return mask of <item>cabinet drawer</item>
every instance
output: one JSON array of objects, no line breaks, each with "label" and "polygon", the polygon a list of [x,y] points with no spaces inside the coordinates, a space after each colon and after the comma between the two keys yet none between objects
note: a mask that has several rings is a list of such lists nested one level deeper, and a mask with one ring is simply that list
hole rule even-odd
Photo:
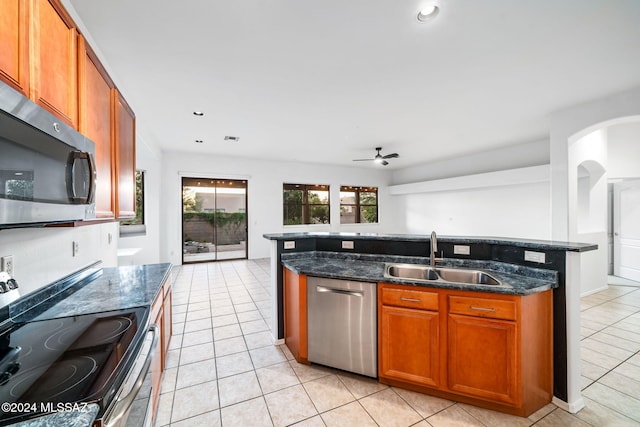
[{"label": "cabinet drawer", "polygon": [[471,316],[511,320],[516,320],[516,305],[514,301],[502,300],[486,298],[456,296],[449,296],[449,312],[455,314],[469,315]]},{"label": "cabinet drawer", "polygon": [[424,291],[413,289],[383,288],[382,290],[381,301],[383,305],[389,305],[401,307],[413,308],[438,311],[438,294],[434,292]]}]

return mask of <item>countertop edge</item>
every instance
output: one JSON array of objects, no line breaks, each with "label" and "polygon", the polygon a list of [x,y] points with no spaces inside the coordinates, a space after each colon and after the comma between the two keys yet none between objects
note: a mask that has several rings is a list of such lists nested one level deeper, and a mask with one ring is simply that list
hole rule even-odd
[{"label": "countertop edge", "polygon": [[[547,240],[521,239],[500,237],[480,236],[458,236],[438,235],[438,242],[457,243],[480,243],[506,245],[536,249],[559,250],[571,252],[586,252],[598,249],[598,244],[574,242],[570,242]],[[296,233],[274,233],[262,234],[265,239],[278,241],[292,239],[316,239],[344,238],[356,240],[378,240],[382,241],[386,240],[403,241],[429,241],[431,236],[425,235],[393,234],[363,233],[329,232],[298,232]]]}]

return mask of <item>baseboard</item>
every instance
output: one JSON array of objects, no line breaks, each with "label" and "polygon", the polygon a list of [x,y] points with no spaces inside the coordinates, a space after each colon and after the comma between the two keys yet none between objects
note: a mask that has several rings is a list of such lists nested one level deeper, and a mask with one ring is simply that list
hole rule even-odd
[{"label": "baseboard", "polygon": [[571,403],[566,402],[554,396],[552,400],[552,403],[564,410],[571,413],[576,413],[585,407],[585,403],[583,398],[581,397],[575,401]]}]

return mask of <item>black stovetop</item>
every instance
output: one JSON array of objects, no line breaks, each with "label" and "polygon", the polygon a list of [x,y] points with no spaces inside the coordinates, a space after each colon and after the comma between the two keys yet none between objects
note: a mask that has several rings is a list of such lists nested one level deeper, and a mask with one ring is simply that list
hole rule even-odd
[{"label": "black stovetop", "polygon": [[8,424],[59,410],[60,404],[81,403],[99,403],[102,412],[106,405],[113,397],[124,377],[146,333],[147,312],[145,308],[133,308],[114,311],[14,324],[0,336],[0,425]]}]

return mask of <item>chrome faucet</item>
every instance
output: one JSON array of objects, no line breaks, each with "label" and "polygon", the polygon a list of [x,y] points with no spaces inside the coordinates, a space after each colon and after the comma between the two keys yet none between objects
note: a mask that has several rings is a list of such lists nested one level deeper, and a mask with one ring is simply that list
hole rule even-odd
[{"label": "chrome faucet", "polygon": [[440,262],[444,259],[442,258],[438,258],[436,257],[437,249],[437,236],[435,231],[431,231],[430,246],[430,265],[433,269],[436,265],[436,262]]}]

